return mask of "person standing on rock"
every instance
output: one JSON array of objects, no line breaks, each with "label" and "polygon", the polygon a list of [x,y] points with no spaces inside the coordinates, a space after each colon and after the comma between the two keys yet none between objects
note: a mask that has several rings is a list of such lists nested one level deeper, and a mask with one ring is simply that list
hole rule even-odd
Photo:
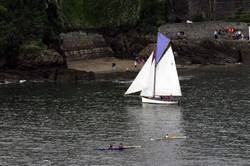
[{"label": "person standing on rock", "polygon": [[216,29],[214,32],[214,38],[217,39],[218,39],[218,31]]}]

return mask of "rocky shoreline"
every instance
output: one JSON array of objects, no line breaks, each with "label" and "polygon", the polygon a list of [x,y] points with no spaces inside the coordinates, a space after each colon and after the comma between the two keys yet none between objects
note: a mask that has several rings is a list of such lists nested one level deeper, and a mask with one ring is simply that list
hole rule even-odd
[{"label": "rocky shoreline", "polygon": [[[0,59],[0,82],[11,81],[18,82],[18,80],[32,80],[74,82],[76,81],[93,80],[100,78],[110,78],[119,77],[120,79],[134,76],[142,65],[135,70],[133,64],[136,57],[142,58],[146,59],[154,49],[156,40],[156,35],[152,33],[144,33],[140,28],[126,31],[127,32],[116,32],[100,30],[95,32],[89,32],[77,31],[64,33],[60,35],[61,41],[57,51],[52,49],[46,49],[38,54],[36,53],[30,53],[26,55],[21,55],[12,59]],[[244,23],[216,22],[201,22],[189,24],[184,23],[168,24],[159,27],[159,31],[169,36],[172,40],[172,45],[176,58],[176,63],[180,66],[189,66],[184,69],[191,68],[196,65],[224,65],[242,63],[246,65],[250,65],[250,53],[249,40],[232,40],[227,32],[227,28],[231,26],[241,30],[243,34],[247,34],[248,25]],[[223,33],[218,39],[214,39],[212,34],[214,29],[220,29]],[[111,67],[111,63],[116,63],[120,68],[113,74]],[[178,32],[184,32],[186,36],[180,37],[176,36]]]},{"label": "rocky shoreline", "polygon": [[79,71],[70,69],[56,69],[50,68],[52,69],[26,70],[0,70],[0,84],[11,83],[20,83],[25,81],[30,82],[69,82],[86,81],[95,80],[95,74],[92,72]]}]

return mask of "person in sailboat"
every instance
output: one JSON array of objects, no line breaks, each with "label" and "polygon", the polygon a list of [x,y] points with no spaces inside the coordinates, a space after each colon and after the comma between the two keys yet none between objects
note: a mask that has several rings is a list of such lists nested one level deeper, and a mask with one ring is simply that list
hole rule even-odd
[{"label": "person in sailboat", "polygon": [[173,101],[173,96],[172,95],[170,96],[160,96],[160,99],[167,101]]},{"label": "person in sailboat", "polygon": [[174,101],[174,96],[173,98],[172,93],[169,97],[169,101]]}]

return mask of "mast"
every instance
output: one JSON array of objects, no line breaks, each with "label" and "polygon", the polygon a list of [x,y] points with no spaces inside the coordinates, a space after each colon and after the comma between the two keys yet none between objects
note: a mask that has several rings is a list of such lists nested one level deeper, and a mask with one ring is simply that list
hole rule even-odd
[{"label": "mast", "polygon": [[[154,73],[154,80],[153,93],[153,99],[155,96],[155,91],[156,77],[156,65],[157,67],[156,58],[156,53],[157,51],[155,51],[154,54],[155,63],[154,66],[155,64]],[[156,45],[156,50],[157,50],[157,46]],[[158,44],[157,43],[157,45],[158,45]]]},{"label": "mast", "polygon": [[156,82],[156,72],[157,74],[156,70],[157,70],[156,68],[162,57],[166,51],[169,45],[170,41],[170,39],[166,37],[166,36],[159,32],[158,31],[157,40],[156,51],[154,53],[155,66],[154,73],[153,90],[153,97],[155,97],[155,92],[156,86],[155,88]]},{"label": "mast", "polygon": [[[157,64],[156,61],[156,56],[154,52],[155,62],[154,75],[154,82],[153,93],[153,97],[155,97],[155,90],[156,88],[155,89],[156,81],[156,72],[157,74],[156,70],[158,62]],[[161,58],[163,55],[164,57],[164,55],[169,48],[170,46],[170,42],[167,47],[162,54]],[[157,51],[157,46],[156,49]]]},{"label": "mast", "polygon": [[167,49],[170,42],[170,39],[166,37],[166,36],[159,32],[158,32],[156,49],[152,55],[152,63],[156,63],[154,64],[152,64],[150,70],[149,69],[148,81],[145,83],[146,85],[143,89],[141,93],[141,96],[155,97],[157,94],[157,83],[158,78],[162,78],[157,76],[159,74],[155,74],[158,72],[159,65],[158,65],[161,61],[166,50]]}]

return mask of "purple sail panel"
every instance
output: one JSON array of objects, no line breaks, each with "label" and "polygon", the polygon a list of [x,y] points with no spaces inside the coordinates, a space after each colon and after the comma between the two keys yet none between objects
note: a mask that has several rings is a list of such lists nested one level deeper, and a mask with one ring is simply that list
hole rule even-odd
[{"label": "purple sail panel", "polygon": [[163,55],[163,54],[167,48],[170,42],[170,39],[163,35],[162,33],[158,32],[157,43],[157,50],[155,56],[156,64],[158,64],[158,63]]}]

